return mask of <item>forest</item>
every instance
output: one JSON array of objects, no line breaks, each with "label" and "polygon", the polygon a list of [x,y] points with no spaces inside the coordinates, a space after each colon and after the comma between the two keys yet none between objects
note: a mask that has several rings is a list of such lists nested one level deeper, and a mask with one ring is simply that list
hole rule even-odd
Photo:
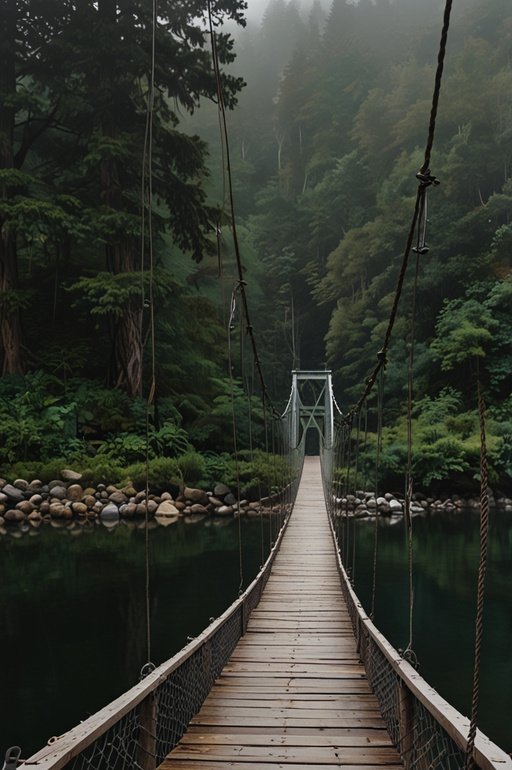
[{"label": "forest", "polygon": [[[192,483],[233,476],[233,451],[250,443],[265,450],[264,416],[236,294],[237,283],[232,232],[236,222],[253,325],[273,401],[285,406],[292,368],[331,368],[339,407],[346,412],[358,398],[383,339],[411,215],[428,124],[443,6],[436,0],[333,0],[332,4],[270,0],[261,21],[245,25],[243,0],[217,0],[210,5],[226,106],[235,219],[229,205],[225,142],[219,135],[218,86],[213,69],[208,15],[202,2],[159,0],[152,70],[152,4],[146,0],[102,0],[77,3],[52,0],[6,0],[0,19],[0,424],[0,469],[5,478],[53,478],[63,466],[76,468],[98,483],[143,478],[146,452],[152,481],[180,474]],[[429,191],[427,246],[408,275],[386,367],[381,482],[398,489],[406,461],[407,360],[414,344],[414,479],[420,488],[472,491],[478,482],[480,441],[476,400],[476,370],[480,371],[486,403],[491,486],[503,493],[512,488],[512,276],[512,11],[508,0],[466,0],[454,10],[431,167],[440,184]],[[268,474],[268,459],[263,451],[244,455],[246,477]],[[376,433],[370,403],[367,460],[369,477]],[[148,100],[154,76],[151,135],[148,143]],[[154,396],[147,422],[147,393],[153,384]],[[233,411],[239,436],[232,435]]]}]

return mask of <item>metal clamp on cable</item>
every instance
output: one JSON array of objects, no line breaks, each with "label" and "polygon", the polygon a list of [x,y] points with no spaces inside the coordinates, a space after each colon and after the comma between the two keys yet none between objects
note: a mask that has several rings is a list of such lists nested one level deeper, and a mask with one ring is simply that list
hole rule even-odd
[{"label": "metal clamp on cable", "polygon": [[416,177],[419,181],[421,186],[424,188],[434,185],[436,186],[440,184],[440,180],[436,177],[430,173],[430,169],[427,168],[424,172],[420,170],[416,175]]},{"label": "metal clamp on cable", "polygon": [[139,681],[141,681],[155,670],[156,668],[155,664],[151,662],[146,662],[141,669],[139,677]]},{"label": "metal clamp on cable", "polygon": [[16,770],[21,753],[21,748],[17,746],[14,746],[7,749],[5,756],[5,760],[3,765],[2,770]]}]

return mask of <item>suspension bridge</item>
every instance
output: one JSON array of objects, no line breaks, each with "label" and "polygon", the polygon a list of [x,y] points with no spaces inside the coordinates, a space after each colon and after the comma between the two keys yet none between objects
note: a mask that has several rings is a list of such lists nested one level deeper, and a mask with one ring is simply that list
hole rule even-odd
[{"label": "suspension bridge", "polygon": [[[241,770],[277,768],[319,770],[326,767],[437,770],[461,770],[469,768],[512,770],[512,759],[478,731],[471,741],[471,724],[423,680],[405,656],[396,651],[375,627],[355,595],[342,559],[343,545],[336,535],[336,520],[340,515],[334,478],[337,406],[333,395],[330,371],[292,372],[292,393],[282,420],[290,445],[288,455],[293,481],[274,498],[274,505],[287,512],[267,561],[246,591],[218,618],[180,652],[157,668],[148,665],[140,682],[109,705],[19,764],[19,749],[9,749],[4,770],[18,767],[35,770],[117,770],[125,767],[140,770],[220,770],[221,766]],[[306,437],[311,428],[320,442],[320,456],[304,457]]]}]

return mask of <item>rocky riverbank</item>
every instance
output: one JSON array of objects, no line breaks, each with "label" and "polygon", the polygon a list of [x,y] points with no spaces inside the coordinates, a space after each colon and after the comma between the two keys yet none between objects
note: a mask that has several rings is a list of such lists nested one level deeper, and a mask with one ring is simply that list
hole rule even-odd
[{"label": "rocky riverbank", "polygon": [[[374,493],[356,490],[355,494],[349,494],[343,497],[335,497],[334,500],[336,513],[340,516],[348,515],[349,517],[364,518],[377,515],[388,516],[404,515],[404,498],[390,493],[375,497]],[[479,499],[472,497],[464,498],[457,495],[440,498],[431,497],[420,493],[414,493],[411,506],[411,515],[421,515],[431,511],[454,511],[466,509],[478,509],[480,504]],[[503,497],[495,497],[491,492],[489,497],[491,507],[496,507],[512,512],[512,499]]]},{"label": "rocky riverbank", "polygon": [[189,487],[149,495],[130,486],[121,488],[99,484],[95,488],[84,486],[80,475],[71,470],[63,470],[60,478],[45,484],[41,481],[17,479],[12,484],[0,478],[0,535],[6,524],[21,523],[38,526],[44,523],[72,520],[86,521],[97,520],[103,523],[114,523],[122,519],[144,518],[147,512],[156,523],[165,526],[172,524],[182,517],[197,521],[207,516],[230,517],[241,515],[253,516],[283,514],[285,505],[266,497],[260,501],[237,500],[231,489],[224,484],[218,482],[210,491]]}]

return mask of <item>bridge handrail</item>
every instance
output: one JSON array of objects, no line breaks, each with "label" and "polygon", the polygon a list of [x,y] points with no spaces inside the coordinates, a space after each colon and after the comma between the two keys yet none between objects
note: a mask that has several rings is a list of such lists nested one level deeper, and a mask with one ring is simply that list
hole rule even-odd
[{"label": "bridge handrail", "polygon": [[[116,743],[129,743],[132,751],[129,757],[124,745],[116,749],[130,764],[124,766],[145,770],[155,767],[155,756],[162,760],[184,732],[189,721],[210,690],[211,686],[230,656],[237,641],[245,632],[250,612],[258,603],[288,523],[292,506],[289,506],[275,542],[265,562],[254,579],[241,596],[230,605],[225,612],[176,654],[156,668],[137,684],[97,712],[47,745],[22,763],[18,769],[59,770],[80,757],[83,752],[92,747],[127,716],[136,715],[125,736]],[[206,658],[207,677],[202,693],[198,693],[183,720],[173,713],[165,714],[165,719],[177,722],[177,729],[166,724],[166,729],[172,739],[158,752],[157,745],[160,739],[157,735],[156,693],[196,655],[200,655],[202,667]],[[100,746],[95,757],[99,764],[87,757],[75,767],[109,767],[108,760],[103,761],[102,756],[112,753],[110,748],[116,741],[114,736],[111,745],[105,737],[105,747]],[[229,639],[223,640],[221,656],[215,661],[215,652],[211,649],[216,639],[230,624],[235,626],[228,631]],[[301,469],[297,469],[297,476],[287,489],[293,504],[300,479]],[[286,489],[270,497],[280,500]],[[177,700],[173,692],[172,709],[177,709]],[[136,731],[138,737],[134,738],[130,732]],[[186,686],[180,683],[182,691]]]},{"label": "bridge handrail", "polygon": [[[340,551],[336,549],[337,562],[342,588],[351,617],[362,661],[367,667],[369,655],[365,654],[369,638],[380,651],[393,671],[399,678],[406,691],[400,694],[400,724],[396,725],[395,736],[390,732],[402,754],[406,768],[414,766],[408,760],[408,752],[412,751],[412,713],[407,713],[412,707],[408,700],[407,693],[411,693],[422,705],[463,753],[465,752],[469,733],[470,721],[453,707],[432,687],[427,683],[408,661],[404,659],[376,627],[362,606],[352,586],[342,562]],[[486,736],[477,730],[474,753],[475,760],[480,770],[512,770],[512,759]],[[335,543],[336,539],[335,529],[331,516],[329,516],[331,530]],[[451,770],[457,766],[451,763],[439,766]],[[370,680],[372,674],[367,670]]]}]

